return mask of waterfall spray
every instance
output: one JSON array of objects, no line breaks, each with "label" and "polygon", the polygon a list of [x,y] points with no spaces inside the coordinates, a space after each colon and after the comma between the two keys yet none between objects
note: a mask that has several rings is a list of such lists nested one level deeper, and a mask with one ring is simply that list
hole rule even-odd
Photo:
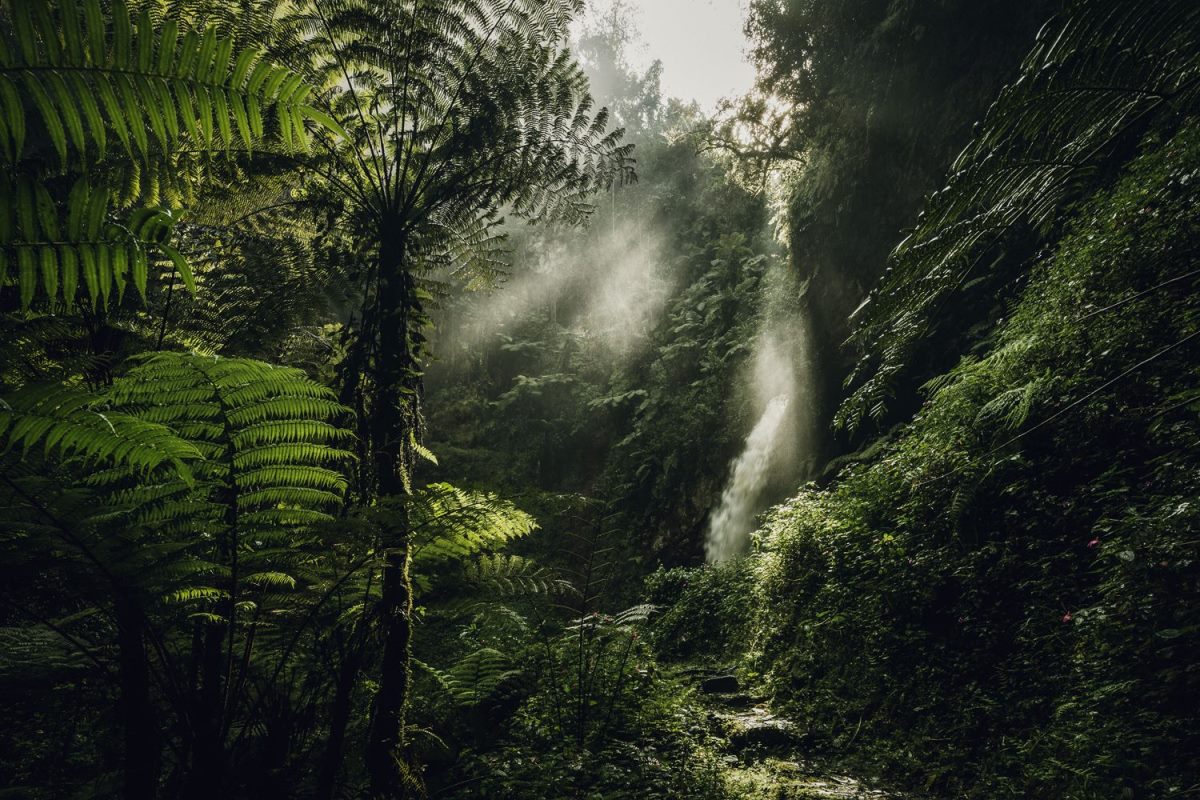
[{"label": "waterfall spray", "polygon": [[777,439],[785,422],[791,398],[787,395],[778,395],[769,402],[765,411],[747,439],[745,449],[734,463],[731,478],[724,491],[719,505],[712,515],[705,547],[707,560],[711,562],[725,561],[741,553],[752,530],[763,492],[769,480]]}]

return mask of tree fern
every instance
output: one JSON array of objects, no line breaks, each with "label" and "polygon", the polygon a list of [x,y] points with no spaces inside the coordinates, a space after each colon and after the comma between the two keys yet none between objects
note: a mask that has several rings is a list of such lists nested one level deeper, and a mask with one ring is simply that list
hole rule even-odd
[{"label": "tree fern", "polygon": [[[428,320],[418,278],[464,266],[491,270],[495,259],[462,257],[480,245],[486,253],[495,251],[494,223],[504,207],[529,220],[549,216],[578,220],[588,212],[587,199],[595,190],[630,177],[629,147],[620,143],[621,132],[609,130],[607,112],[594,112],[585,77],[566,47],[570,18],[583,6],[579,0],[303,0],[288,14],[278,52],[311,72],[316,83],[337,88],[324,96],[328,112],[347,134],[328,146],[309,191],[342,210],[335,224],[348,231],[372,267],[362,274],[363,316],[351,329],[350,353],[342,367],[348,397],[364,409],[362,435],[370,461],[364,465],[364,494],[402,497],[411,493],[421,431],[421,364]],[[409,577],[409,528],[399,515],[384,544],[389,553],[383,579],[381,618],[388,623],[380,684],[367,751],[372,796],[392,796],[403,789],[402,757],[410,668],[412,586]]]}]

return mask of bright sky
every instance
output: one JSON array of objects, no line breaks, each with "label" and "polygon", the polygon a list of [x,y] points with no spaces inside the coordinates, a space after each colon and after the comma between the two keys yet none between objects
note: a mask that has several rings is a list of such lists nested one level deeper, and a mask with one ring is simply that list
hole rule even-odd
[{"label": "bright sky", "polygon": [[[628,0],[640,30],[643,46],[629,55],[637,66],[646,66],[654,59],[660,59],[665,64],[662,85],[664,96],[697,100],[706,111],[713,111],[719,98],[744,94],[752,87],[755,72],[745,56],[748,44],[743,32],[746,0]],[[602,7],[607,4],[602,0],[595,4]]]}]

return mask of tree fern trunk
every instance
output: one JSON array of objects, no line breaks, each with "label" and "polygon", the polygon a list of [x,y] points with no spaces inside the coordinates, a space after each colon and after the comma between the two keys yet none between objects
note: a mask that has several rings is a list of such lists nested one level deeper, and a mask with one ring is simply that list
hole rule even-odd
[{"label": "tree fern trunk", "polygon": [[411,681],[412,593],[409,573],[408,530],[396,530],[387,558],[384,575],[381,617],[386,636],[381,670],[380,687],[376,698],[367,751],[367,766],[370,778],[372,798],[406,798],[412,796],[410,788],[414,778],[406,767],[404,727]]},{"label": "tree fern trunk", "polygon": [[189,800],[207,800],[223,796],[225,757],[222,733],[221,685],[224,668],[224,644],[226,633],[226,625],[208,624],[204,628],[200,670],[201,682],[193,712],[192,731],[193,740],[191,765],[184,795]]},{"label": "tree fern trunk", "polygon": [[381,244],[377,306],[377,348],[374,366],[374,394],[369,412],[371,416],[371,442],[377,489],[381,497],[403,496],[409,489],[408,461],[409,439],[414,433],[416,392],[420,391],[417,358],[411,328],[410,311],[416,307],[415,282],[406,267],[405,245],[402,237],[389,237]]},{"label": "tree fern trunk", "polygon": [[[379,495],[398,499],[408,493],[410,485],[408,451],[415,432],[415,403],[420,384],[410,314],[417,304],[414,279],[407,269],[404,237],[385,233],[380,250],[378,304],[378,349],[376,358],[375,397],[372,406],[372,446]],[[383,574],[380,616],[385,642],[379,687],[365,753],[372,798],[409,798],[412,776],[405,767],[404,730],[411,681],[412,589],[409,573],[409,528],[406,514],[401,504],[393,523],[385,534],[386,561]]]},{"label": "tree fern trunk", "polygon": [[131,599],[118,593],[115,605],[118,630],[120,701],[124,740],[124,783],[122,797],[126,800],[153,800],[157,794],[161,761],[160,738],[155,721],[155,715],[150,693],[150,680],[148,660],[143,633],[143,616],[141,610]]}]

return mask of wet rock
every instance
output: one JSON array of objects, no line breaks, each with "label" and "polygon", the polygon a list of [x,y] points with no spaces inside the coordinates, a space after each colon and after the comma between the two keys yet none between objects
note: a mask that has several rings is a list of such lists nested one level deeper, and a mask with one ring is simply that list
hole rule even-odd
[{"label": "wet rock", "polygon": [[793,722],[769,715],[739,715],[732,723],[729,741],[730,747],[735,750],[776,751],[785,751],[795,747],[800,743],[800,737]]},{"label": "wet rock", "polygon": [[700,683],[700,691],[707,694],[730,694],[737,693],[740,689],[740,683],[735,675],[723,675],[708,678]]}]

